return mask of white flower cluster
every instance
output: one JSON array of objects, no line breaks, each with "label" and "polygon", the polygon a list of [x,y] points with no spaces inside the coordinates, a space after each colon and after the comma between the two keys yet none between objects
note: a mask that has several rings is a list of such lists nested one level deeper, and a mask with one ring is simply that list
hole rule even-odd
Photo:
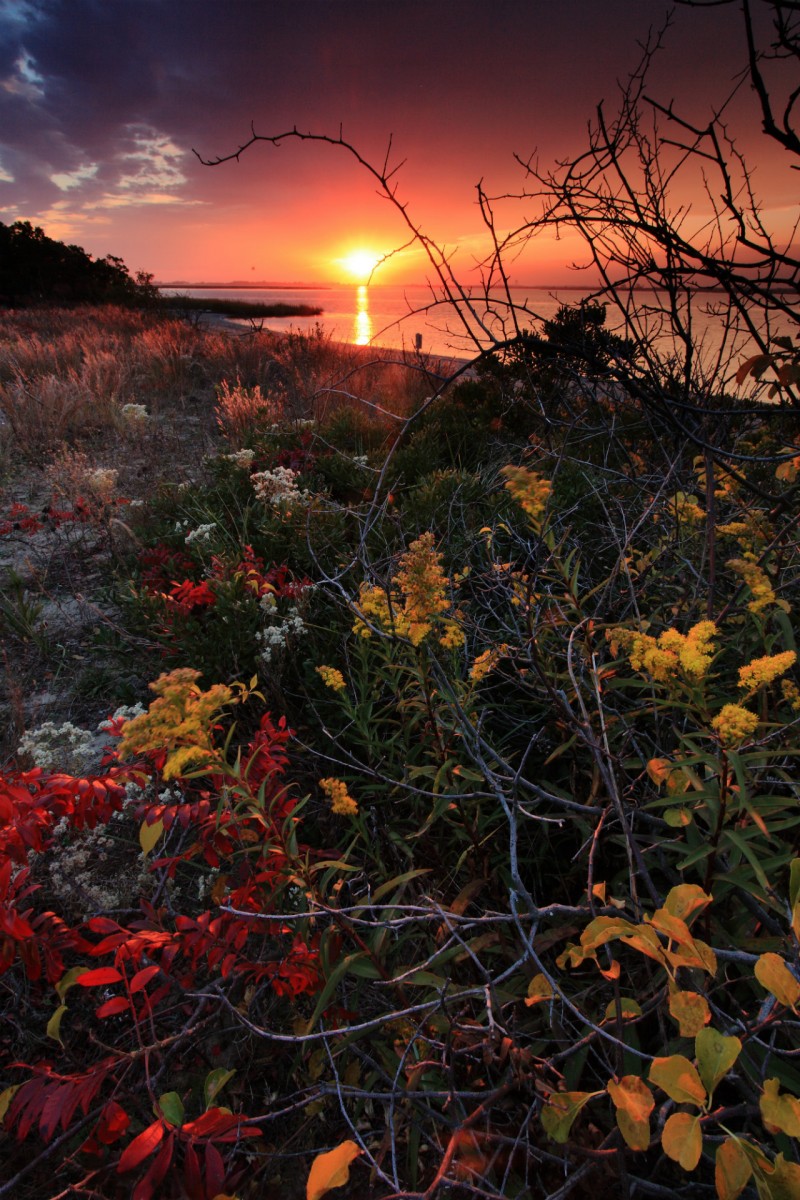
[{"label": "white flower cluster", "polygon": [[195,541],[206,542],[210,541],[212,532],[216,527],[216,523],[212,522],[207,524],[202,524],[187,534],[184,540],[186,545],[190,545]]},{"label": "white flower cluster", "polygon": [[121,407],[121,414],[124,420],[132,425],[138,425],[147,421],[149,415],[147,409],[144,405],[132,403],[127,403]]},{"label": "white flower cluster", "polygon": [[274,654],[283,649],[292,638],[302,636],[306,630],[304,622],[296,606],[291,606],[283,617],[278,613],[274,596],[267,594],[260,600],[260,607],[278,623],[265,625],[256,635],[256,639],[261,645],[260,657],[266,663],[271,662]]},{"label": "white flower cluster", "polygon": [[233,463],[237,466],[244,469],[249,469],[253,462],[255,457],[255,451],[252,449],[241,449],[237,451],[223,456],[224,459]]},{"label": "white flower cluster", "polygon": [[112,468],[97,468],[86,475],[86,484],[89,490],[95,495],[104,498],[109,498],[113,493],[117,483],[118,471]]},{"label": "white flower cluster", "polygon": [[90,731],[79,728],[69,722],[58,725],[51,721],[47,721],[24,734],[18,745],[18,754],[30,757],[36,766],[48,771],[58,771],[82,775],[96,752],[94,735]]},{"label": "white flower cluster", "polygon": [[137,702],[135,705],[124,705],[117,708],[110,718],[99,723],[98,728],[98,732],[104,732],[113,728],[114,722],[121,720],[127,721],[131,720],[138,716],[143,715],[146,710],[143,705]]},{"label": "white flower cluster", "polygon": [[352,458],[352,463],[358,467],[364,467],[368,466],[368,455],[357,455]]},{"label": "white flower cluster", "polygon": [[[120,869],[128,855],[130,843],[136,838],[132,827],[122,842],[110,834],[107,827],[99,825],[93,829],[76,833],[64,829],[48,850],[46,864],[52,887],[67,915],[86,918],[120,908],[132,906],[142,892],[146,893],[152,881],[145,865],[138,870]],[[124,812],[114,814],[112,820],[116,822],[129,820]]]},{"label": "white flower cluster", "polygon": [[306,502],[309,498],[308,490],[300,490],[297,485],[298,474],[289,468],[279,466],[270,471],[255,472],[250,478],[257,498],[262,502],[273,507],[278,507],[284,504],[294,504]]}]

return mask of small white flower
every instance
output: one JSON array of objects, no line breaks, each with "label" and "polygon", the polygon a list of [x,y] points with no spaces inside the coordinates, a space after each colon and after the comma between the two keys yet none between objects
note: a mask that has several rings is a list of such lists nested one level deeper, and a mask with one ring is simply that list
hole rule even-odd
[{"label": "small white flower", "polygon": [[216,523],[211,523],[203,524],[188,533],[184,540],[186,545],[190,545],[196,541],[207,542],[211,540],[211,533],[216,527]]},{"label": "small white flower", "polygon": [[125,421],[133,425],[141,424],[147,421],[149,415],[145,406],[133,403],[127,403],[121,407],[121,414]]}]

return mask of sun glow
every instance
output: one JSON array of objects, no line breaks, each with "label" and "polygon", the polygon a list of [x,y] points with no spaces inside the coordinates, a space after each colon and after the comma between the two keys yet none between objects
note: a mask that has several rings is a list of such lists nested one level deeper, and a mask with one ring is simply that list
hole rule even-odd
[{"label": "sun glow", "polygon": [[338,261],[343,268],[354,278],[362,282],[366,281],[383,256],[367,249],[360,248],[349,253]]}]

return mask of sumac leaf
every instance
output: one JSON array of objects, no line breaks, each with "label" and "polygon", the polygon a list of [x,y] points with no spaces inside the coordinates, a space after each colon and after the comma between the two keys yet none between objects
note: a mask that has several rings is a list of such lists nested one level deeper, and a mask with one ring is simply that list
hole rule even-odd
[{"label": "sumac leaf", "polygon": [[122,1153],[117,1169],[118,1173],[122,1173],[133,1170],[141,1164],[156,1148],[161,1142],[164,1136],[165,1128],[162,1120],[157,1120],[150,1125],[131,1142]]},{"label": "sumac leaf", "polygon": [[83,987],[102,986],[122,982],[123,977],[119,970],[113,967],[101,967],[86,972],[77,979],[77,983]]}]

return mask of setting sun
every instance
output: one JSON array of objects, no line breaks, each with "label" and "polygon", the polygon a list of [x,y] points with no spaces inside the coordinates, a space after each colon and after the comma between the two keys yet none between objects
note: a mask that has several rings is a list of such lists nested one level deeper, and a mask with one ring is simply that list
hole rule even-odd
[{"label": "setting sun", "polygon": [[380,261],[383,256],[367,249],[358,249],[351,252],[338,261],[351,276],[361,281],[365,281]]}]

